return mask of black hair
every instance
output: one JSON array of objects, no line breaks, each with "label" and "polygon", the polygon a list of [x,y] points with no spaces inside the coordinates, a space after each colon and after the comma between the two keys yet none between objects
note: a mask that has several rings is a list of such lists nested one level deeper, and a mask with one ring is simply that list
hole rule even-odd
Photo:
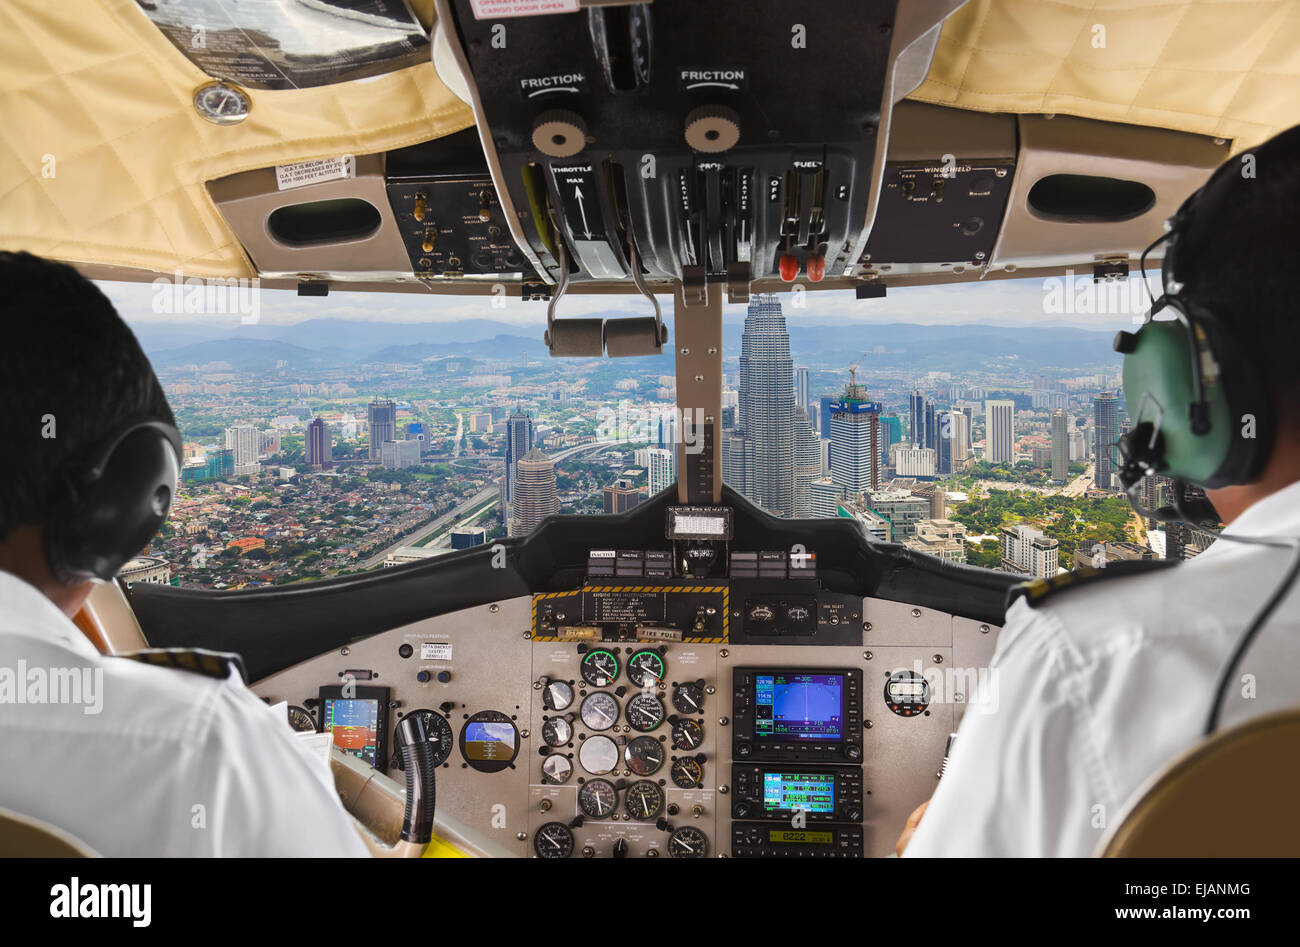
[{"label": "black hair", "polygon": [[135,337],[103,292],[69,265],[43,259],[28,253],[0,252],[0,415],[0,541],[18,524],[46,524],[55,485],[78,465],[91,463],[94,452],[130,422],[152,420],[174,424],[173,414],[150,364]]},{"label": "black hair", "polygon": [[1190,296],[1214,313],[1239,346],[1248,362],[1259,371],[1275,397],[1277,420],[1290,428],[1300,427],[1300,371],[1296,370],[1300,349],[1300,314],[1293,283],[1300,260],[1300,126],[1295,126],[1255,148],[1236,154],[1217,172],[1206,190],[1215,192],[1211,207],[1196,214],[1196,252],[1177,266]]}]

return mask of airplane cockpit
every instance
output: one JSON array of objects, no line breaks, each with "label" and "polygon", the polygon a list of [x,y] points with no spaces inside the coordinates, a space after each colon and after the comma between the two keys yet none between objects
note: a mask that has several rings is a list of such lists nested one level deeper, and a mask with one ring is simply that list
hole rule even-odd
[{"label": "airplane cockpit", "polygon": [[[1295,122],[1296,66],[1272,55],[1264,34],[1296,14],[1287,4],[1255,4],[1216,67],[1241,79],[1235,93],[1208,98],[1194,72],[1215,25],[1202,3],[1133,4],[1124,9],[1000,0],[652,0],[333,0],[230,5],[199,0],[78,0],[83,22],[57,24],[25,0],[0,13],[30,40],[0,72],[7,128],[31,129],[39,155],[12,139],[0,149],[22,178],[0,201],[4,245],[65,259],[94,280],[173,283],[250,280],[303,302],[360,293],[425,300],[522,301],[552,359],[659,359],[676,392],[675,482],[625,513],[548,515],[530,532],[412,563],[304,583],[220,591],[144,583],[98,588],[81,621],[109,650],[196,649],[239,654],[251,689],[304,732],[332,733],[335,786],[376,854],[546,858],[889,857],[908,815],[935,792],[962,718],[998,708],[997,676],[989,671],[1012,591],[1025,577],[951,562],[866,534],[853,518],[794,519],[726,483],[723,322],[727,305],[837,293],[869,319],[910,288],[1076,277],[1100,289],[1127,282],[1178,206],[1223,163]],[[19,75],[39,73],[80,101],[87,120],[53,114],[50,102],[16,92]],[[42,54],[59,43],[82,48],[82,61]]]}]

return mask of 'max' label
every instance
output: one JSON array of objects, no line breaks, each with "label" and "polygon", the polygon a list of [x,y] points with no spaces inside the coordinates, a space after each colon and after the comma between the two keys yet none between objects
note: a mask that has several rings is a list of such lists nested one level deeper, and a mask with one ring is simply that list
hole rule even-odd
[{"label": "'max' label", "polygon": [[684,68],[679,71],[679,87],[683,89],[716,88],[732,90],[741,90],[747,88],[747,70],[743,67],[731,67],[729,68],[704,68],[692,69]]}]

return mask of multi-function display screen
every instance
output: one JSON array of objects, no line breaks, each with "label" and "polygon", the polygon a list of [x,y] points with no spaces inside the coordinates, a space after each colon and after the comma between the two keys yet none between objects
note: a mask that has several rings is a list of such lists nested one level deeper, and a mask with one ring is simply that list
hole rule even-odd
[{"label": "multi-function display screen", "polygon": [[797,773],[763,772],[763,809],[768,813],[804,811],[808,813],[833,815],[835,810],[834,788],[835,776],[831,773]]},{"label": "multi-function display screen", "polygon": [[844,675],[839,673],[823,674],[775,673],[755,675],[755,737],[760,740],[837,741],[844,739],[843,716]]},{"label": "multi-function display screen", "polygon": [[349,754],[361,758],[372,766],[376,765],[379,734],[379,701],[375,699],[349,699],[325,698],[324,703],[324,731],[332,733],[334,745]]},{"label": "multi-function display screen", "polygon": [[516,729],[510,722],[494,722],[472,721],[466,725],[464,733],[464,752],[467,759],[478,762],[499,761],[508,762],[513,759],[516,751]]}]

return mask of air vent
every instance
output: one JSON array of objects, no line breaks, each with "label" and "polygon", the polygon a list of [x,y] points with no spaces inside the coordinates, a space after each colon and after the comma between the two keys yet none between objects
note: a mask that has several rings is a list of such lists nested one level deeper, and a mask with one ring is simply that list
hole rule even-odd
[{"label": "air vent", "polygon": [[283,206],[273,211],[266,221],[271,238],[288,247],[303,247],[363,240],[372,236],[379,230],[382,221],[379,210],[368,201],[357,198],[340,198]]},{"label": "air vent", "polygon": [[1154,206],[1156,198],[1154,191],[1144,183],[1099,176],[1072,174],[1054,174],[1042,178],[1033,185],[1028,194],[1028,204],[1034,215],[1042,219],[1075,223],[1107,223],[1127,221],[1144,214]]}]

